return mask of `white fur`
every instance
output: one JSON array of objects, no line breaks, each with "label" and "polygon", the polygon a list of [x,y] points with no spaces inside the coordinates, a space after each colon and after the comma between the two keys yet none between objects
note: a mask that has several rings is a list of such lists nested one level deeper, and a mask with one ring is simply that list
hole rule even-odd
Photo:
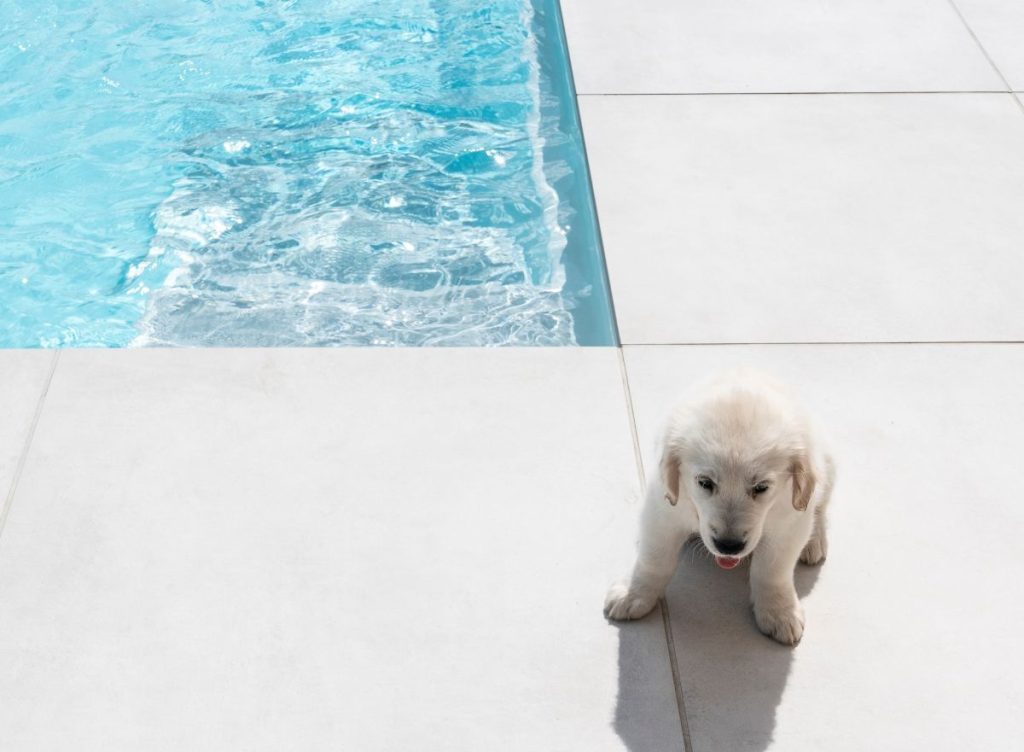
[{"label": "white fur", "polygon": [[818,565],[827,554],[826,509],[834,483],[834,465],[806,414],[780,385],[752,372],[736,372],[711,384],[672,413],[662,439],[660,471],[650,475],[642,517],[638,557],[630,578],[613,586],[606,597],[605,614],[614,619],[637,619],[654,608],[676,569],[680,549],[687,539],[698,533],[708,550],[717,555],[715,540],[744,543],[736,558],[751,556],[750,576],[751,596],[756,623],[763,633],[785,644],[797,644],[804,631],[804,615],[792,580],[797,561]]}]

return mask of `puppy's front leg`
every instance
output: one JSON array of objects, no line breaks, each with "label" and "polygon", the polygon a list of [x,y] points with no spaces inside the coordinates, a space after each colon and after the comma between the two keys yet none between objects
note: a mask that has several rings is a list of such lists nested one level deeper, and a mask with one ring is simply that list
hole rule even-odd
[{"label": "puppy's front leg", "polygon": [[785,536],[780,539],[772,539],[766,536],[759,544],[753,555],[750,573],[751,596],[756,623],[763,633],[784,644],[795,645],[800,641],[804,630],[804,614],[796,592],[793,580],[794,570],[806,537]]},{"label": "puppy's front leg", "polygon": [[608,617],[618,620],[640,618],[650,612],[664,592],[675,571],[681,547],[694,530],[677,507],[670,506],[659,483],[654,483],[648,489],[644,510],[642,515],[638,556],[631,575],[627,581],[622,581],[613,585],[606,596],[605,613]]}]

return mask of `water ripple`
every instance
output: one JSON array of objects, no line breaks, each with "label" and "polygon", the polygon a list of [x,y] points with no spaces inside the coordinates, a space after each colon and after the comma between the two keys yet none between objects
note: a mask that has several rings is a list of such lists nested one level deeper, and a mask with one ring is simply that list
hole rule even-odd
[{"label": "water ripple", "polygon": [[564,226],[572,218],[548,182],[569,170],[566,164],[544,159],[544,145],[567,138],[543,117],[530,0],[371,0],[315,0],[273,3],[184,0],[160,5],[74,1],[8,0],[0,10],[0,184],[0,346],[573,344],[573,295],[564,290]]}]

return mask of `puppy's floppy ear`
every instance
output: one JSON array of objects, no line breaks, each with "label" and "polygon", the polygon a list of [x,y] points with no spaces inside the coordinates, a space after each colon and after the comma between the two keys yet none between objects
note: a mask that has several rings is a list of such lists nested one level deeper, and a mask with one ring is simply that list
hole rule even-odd
[{"label": "puppy's floppy ear", "polygon": [[805,453],[798,453],[792,457],[790,467],[792,483],[792,503],[795,509],[802,511],[806,509],[808,505],[815,488],[817,480],[811,468],[809,460]]},{"label": "puppy's floppy ear", "polygon": [[679,450],[667,441],[664,446],[660,464],[663,482],[666,489],[666,499],[674,506],[678,503],[680,478],[682,466]]}]

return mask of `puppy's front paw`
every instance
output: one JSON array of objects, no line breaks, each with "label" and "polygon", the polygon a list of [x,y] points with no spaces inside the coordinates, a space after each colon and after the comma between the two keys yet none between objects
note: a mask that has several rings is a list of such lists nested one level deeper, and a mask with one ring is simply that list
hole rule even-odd
[{"label": "puppy's front paw", "polygon": [[800,557],[800,561],[807,565],[817,565],[824,561],[826,557],[828,548],[827,543],[827,539],[823,536],[815,536],[810,539],[804,548]]},{"label": "puppy's front paw", "polygon": [[762,607],[754,606],[755,619],[759,629],[764,634],[783,644],[790,645],[796,645],[800,640],[804,631],[805,620],[802,608],[798,603],[793,604],[779,604],[768,607]]},{"label": "puppy's front paw", "polygon": [[627,620],[638,619],[649,613],[655,606],[657,599],[647,594],[631,592],[626,583],[619,582],[611,587],[605,599],[604,612],[607,617],[616,620]]}]

